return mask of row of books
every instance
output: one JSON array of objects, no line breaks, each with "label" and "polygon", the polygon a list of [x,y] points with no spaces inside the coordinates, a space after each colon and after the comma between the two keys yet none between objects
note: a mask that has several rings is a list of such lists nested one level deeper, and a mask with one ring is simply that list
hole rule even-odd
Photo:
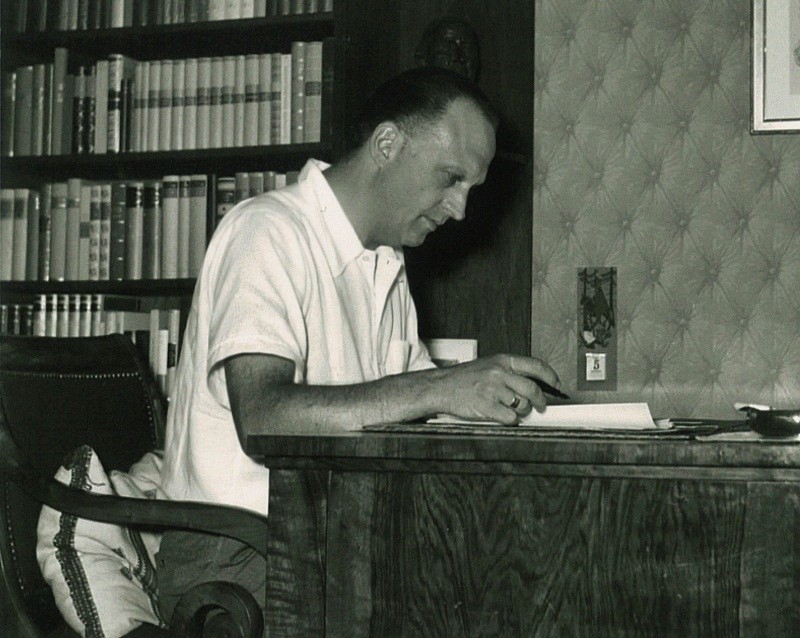
[{"label": "row of books", "polygon": [[220,218],[237,202],[296,181],[298,172],[258,171],[231,176],[197,175],[166,176],[159,180],[125,180],[96,182],[76,178],[44,185],[40,190],[21,188],[0,190],[0,280],[33,281],[91,281],[188,278],[196,277],[202,264],[208,236]]},{"label": "row of books", "polygon": [[292,42],[290,53],[272,53],[181,59],[138,61],[118,53],[92,64],[80,65],[71,74],[68,49],[56,47],[53,63],[27,65],[3,74],[2,107],[2,154],[6,156],[29,156],[186,150],[294,143],[315,143],[321,140],[322,98],[332,90],[332,73],[326,71],[323,83],[323,42]]},{"label": "row of books", "polygon": [[0,333],[26,336],[65,337],[99,336],[117,333],[129,335],[151,368],[163,391],[170,397],[172,391],[175,368],[178,360],[180,328],[180,309],[154,309],[143,311],[104,309],[104,295],[78,294],[38,295],[33,304],[0,304]]},{"label": "row of books", "polygon": [[231,20],[283,15],[299,15],[333,11],[333,0],[17,0],[14,16],[15,31],[19,33],[31,32],[79,30],[189,23],[220,20]]}]

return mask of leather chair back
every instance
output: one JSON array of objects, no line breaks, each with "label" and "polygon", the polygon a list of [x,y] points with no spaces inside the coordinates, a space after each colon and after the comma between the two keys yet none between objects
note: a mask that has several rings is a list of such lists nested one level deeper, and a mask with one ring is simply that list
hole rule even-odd
[{"label": "leather chair back", "polygon": [[[0,339],[0,415],[16,444],[41,475],[52,477],[68,452],[85,443],[95,449],[107,470],[126,470],[147,451],[160,447],[164,432],[166,405],[153,376],[129,339],[122,335],[79,338],[20,337],[4,335]],[[41,576],[36,559],[36,527],[41,506],[4,477],[0,477],[0,562],[6,595],[18,616],[27,616],[27,620],[41,635],[63,625],[49,588]]]}]

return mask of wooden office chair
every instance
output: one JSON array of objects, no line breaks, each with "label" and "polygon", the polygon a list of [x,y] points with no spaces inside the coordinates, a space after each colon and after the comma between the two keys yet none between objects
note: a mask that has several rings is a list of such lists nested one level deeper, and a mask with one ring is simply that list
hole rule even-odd
[{"label": "wooden office chair", "polygon": [[[15,627],[19,636],[74,636],[60,616],[51,591],[40,573],[36,558],[37,524],[42,505],[86,519],[126,526],[188,529],[233,537],[266,554],[266,519],[242,509],[206,504],[148,500],[91,494],[65,485],[52,478],[67,453],[84,444],[93,448],[107,471],[128,469],[147,452],[161,446],[165,420],[165,403],[153,376],[128,338],[122,335],[80,338],[19,337],[0,336],[0,562],[5,610],[0,607],[0,626]],[[230,636],[261,636],[263,625],[262,611],[248,592],[232,583],[213,583],[196,588],[184,596],[170,622],[170,633],[153,625],[142,625],[128,636],[202,635],[205,620],[227,627]]]}]

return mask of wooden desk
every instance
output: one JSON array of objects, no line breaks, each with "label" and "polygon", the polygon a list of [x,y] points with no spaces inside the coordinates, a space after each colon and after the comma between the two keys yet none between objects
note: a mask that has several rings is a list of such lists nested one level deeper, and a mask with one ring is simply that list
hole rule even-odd
[{"label": "wooden desk", "polygon": [[272,636],[739,636],[796,636],[800,622],[800,444],[533,438],[402,434],[342,433],[311,436],[269,436],[250,438],[247,451],[271,468],[271,555],[268,561],[268,621]]}]

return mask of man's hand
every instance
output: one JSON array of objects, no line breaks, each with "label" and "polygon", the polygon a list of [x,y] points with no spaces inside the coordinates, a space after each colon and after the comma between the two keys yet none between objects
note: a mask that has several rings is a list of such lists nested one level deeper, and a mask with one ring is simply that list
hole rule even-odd
[{"label": "man's hand", "polygon": [[441,369],[442,374],[440,379],[442,411],[461,418],[494,421],[511,425],[532,410],[543,411],[547,403],[542,391],[533,379],[539,379],[556,388],[560,385],[559,378],[553,369],[542,360],[525,356],[503,354],[478,359],[470,362]]}]

